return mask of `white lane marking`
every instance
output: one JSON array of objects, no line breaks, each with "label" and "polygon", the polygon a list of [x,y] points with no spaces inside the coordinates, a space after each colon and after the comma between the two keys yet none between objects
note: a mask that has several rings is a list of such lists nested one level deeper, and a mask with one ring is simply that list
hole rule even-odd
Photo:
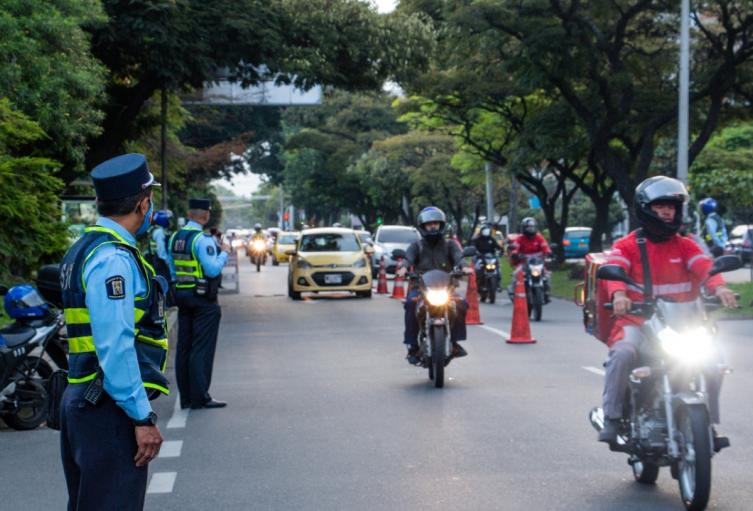
[{"label": "white lane marking", "polygon": [[175,400],[175,404],[173,414],[169,420],[167,424],[167,429],[184,428],[186,427],[186,421],[189,414],[189,409],[180,409],[180,400],[179,398]]},{"label": "white lane marking", "polygon": [[605,370],[590,366],[582,366],[582,369],[598,375],[603,376],[605,375]]},{"label": "white lane marking", "polygon": [[172,493],[177,473],[178,472],[157,472],[152,475],[147,491],[148,494],[168,493]]},{"label": "white lane marking", "polygon": [[164,441],[161,446],[158,458],[169,458],[180,457],[182,449],[183,444],[183,440],[176,440],[172,441]]},{"label": "white lane marking", "polygon": [[475,325],[481,328],[486,330],[504,337],[510,337],[510,333],[501,330],[485,325]]}]

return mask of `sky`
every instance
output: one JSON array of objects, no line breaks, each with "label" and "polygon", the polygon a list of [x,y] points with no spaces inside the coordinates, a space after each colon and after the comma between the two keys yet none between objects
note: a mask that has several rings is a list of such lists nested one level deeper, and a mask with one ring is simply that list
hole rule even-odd
[{"label": "sky", "polygon": [[[236,195],[243,196],[249,196],[255,192],[261,184],[261,176],[250,173],[236,175],[230,180],[217,180],[216,183],[231,189]],[[376,5],[379,12],[384,13],[391,12],[394,8],[398,0],[371,0]]]}]

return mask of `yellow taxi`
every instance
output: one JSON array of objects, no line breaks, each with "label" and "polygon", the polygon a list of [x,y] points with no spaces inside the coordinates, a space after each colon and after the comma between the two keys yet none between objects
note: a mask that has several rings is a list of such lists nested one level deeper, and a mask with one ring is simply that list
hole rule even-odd
[{"label": "yellow taxi", "polygon": [[296,245],[300,235],[298,232],[287,232],[279,231],[276,236],[272,248],[272,262],[275,267],[282,262],[289,262],[289,256],[285,252],[296,249]]},{"label": "yellow taxi", "polygon": [[347,291],[354,292],[358,297],[370,298],[372,294],[372,277],[368,260],[369,255],[354,231],[346,228],[315,228],[302,231],[301,236],[295,249],[286,251],[290,258],[288,281],[288,296],[295,300],[301,300],[301,292]]}]

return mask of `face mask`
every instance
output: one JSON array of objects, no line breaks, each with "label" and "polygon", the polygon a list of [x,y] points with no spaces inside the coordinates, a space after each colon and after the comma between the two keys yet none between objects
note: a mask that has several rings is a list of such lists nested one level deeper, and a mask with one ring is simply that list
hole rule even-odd
[{"label": "face mask", "polygon": [[150,203],[149,208],[140,227],[139,228],[136,233],[137,238],[145,234],[151,224],[153,209],[153,204],[150,198]]}]

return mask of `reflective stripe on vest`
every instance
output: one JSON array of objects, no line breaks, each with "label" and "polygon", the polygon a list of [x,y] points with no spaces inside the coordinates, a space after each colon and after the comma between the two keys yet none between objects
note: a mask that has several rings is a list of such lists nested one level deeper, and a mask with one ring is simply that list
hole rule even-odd
[{"label": "reflective stripe on vest", "polygon": [[[68,379],[69,383],[82,383],[95,379],[99,365],[92,335],[90,312],[86,306],[86,286],[84,280],[84,267],[97,250],[108,244],[114,244],[122,247],[132,254],[142,275],[146,281],[147,292],[145,296],[135,296],[134,318],[135,334],[135,347],[143,384],[148,389],[154,389],[165,394],[169,394],[164,373],[166,368],[168,344],[167,322],[164,316],[164,306],[159,303],[160,297],[152,282],[152,278],[155,274],[153,267],[146,262],[138,249],[129,245],[116,231],[97,226],[87,227],[83,237],[70,248],[64,259],[61,269],[61,281],[63,287],[64,316],[69,338],[69,370]],[[154,311],[149,312],[156,307],[157,320]]]},{"label": "reflective stripe on vest", "polygon": [[[171,236],[170,246],[176,275],[176,288],[185,289],[196,288],[197,280],[203,278],[203,270],[199,261],[195,253],[195,247],[196,243],[203,231],[199,229],[186,227],[175,233]],[[183,246],[178,246],[179,241],[184,241]]]}]

